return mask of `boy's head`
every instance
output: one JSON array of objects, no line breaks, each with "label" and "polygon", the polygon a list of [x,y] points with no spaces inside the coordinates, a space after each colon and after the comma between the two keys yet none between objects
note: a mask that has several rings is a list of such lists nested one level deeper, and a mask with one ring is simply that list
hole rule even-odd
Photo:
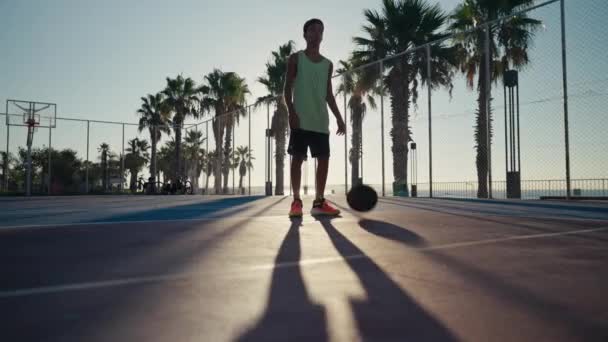
[{"label": "boy's head", "polygon": [[323,38],[324,24],[320,19],[313,18],[309,20],[304,24],[303,31],[304,37],[308,45],[316,46],[320,45]]}]

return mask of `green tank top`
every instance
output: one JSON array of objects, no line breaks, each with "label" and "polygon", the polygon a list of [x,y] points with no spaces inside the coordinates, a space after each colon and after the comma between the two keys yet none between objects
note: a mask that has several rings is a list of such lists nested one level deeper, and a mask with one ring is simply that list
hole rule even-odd
[{"label": "green tank top", "polygon": [[298,52],[297,72],[294,89],[294,106],[299,118],[300,129],[310,131],[329,134],[329,118],[326,99],[327,93],[327,86],[330,61],[324,57],[320,62],[316,63],[310,60],[303,51]]}]

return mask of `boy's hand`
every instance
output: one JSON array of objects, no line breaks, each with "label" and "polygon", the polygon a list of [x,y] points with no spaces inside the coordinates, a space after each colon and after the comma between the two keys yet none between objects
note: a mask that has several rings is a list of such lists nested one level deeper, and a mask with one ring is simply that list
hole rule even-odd
[{"label": "boy's hand", "polygon": [[298,129],[299,129],[299,118],[297,114],[295,113],[290,113],[289,116],[289,125],[291,130]]},{"label": "boy's hand", "polygon": [[337,122],[338,126],[337,135],[344,135],[346,131],[346,126],[342,118],[338,118]]}]

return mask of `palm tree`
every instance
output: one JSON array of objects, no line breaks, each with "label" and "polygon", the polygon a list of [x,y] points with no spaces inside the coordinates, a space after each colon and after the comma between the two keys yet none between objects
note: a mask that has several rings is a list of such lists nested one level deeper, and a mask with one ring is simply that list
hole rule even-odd
[{"label": "palm tree", "polygon": [[[146,127],[149,130],[151,142],[151,153],[150,174],[152,178],[156,178],[157,172],[157,144],[161,137],[161,133],[170,134],[170,126],[169,122],[170,118],[170,113],[164,101],[163,93],[158,93],[154,95],[150,94],[141,98],[142,103],[141,108],[137,110],[137,114],[140,116],[138,130],[141,133]],[[155,184],[154,180],[151,184]]]},{"label": "palm tree", "polygon": [[217,167],[216,168],[218,154],[214,149],[213,151],[209,151],[206,155],[205,163],[204,164],[204,169],[206,174],[205,187],[205,194],[208,194],[209,182],[209,177],[212,176],[216,177]]},{"label": "palm tree", "polygon": [[171,175],[173,170],[172,165],[174,164],[175,152],[175,140],[171,139],[164,144],[160,149],[158,153],[157,168],[157,172],[163,172],[163,183],[167,182],[167,177]]},{"label": "palm tree", "polygon": [[295,45],[294,41],[290,41],[285,44],[281,45],[277,51],[272,51],[272,61],[266,63],[266,67],[265,76],[258,78],[258,82],[265,86],[269,94],[256,100],[256,106],[264,104],[269,106],[274,105],[275,107],[272,119],[271,130],[272,137],[275,139],[275,168],[276,176],[275,195],[284,195],[284,163],[286,148],[286,139],[288,131],[288,109],[283,94],[283,89],[286,77],[287,62],[290,55],[294,53]]},{"label": "palm tree", "polygon": [[243,180],[247,173],[248,169],[253,168],[252,160],[256,159],[252,155],[252,150],[250,150],[248,146],[239,146],[236,151],[235,158],[235,164],[239,169],[239,185],[240,193],[244,194]]},{"label": "palm tree", "polygon": [[221,169],[214,174],[216,194],[222,190],[222,173],[224,178],[223,192],[227,193],[230,156],[230,150],[232,147],[232,131],[235,125],[239,122],[239,118],[246,115],[245,105],[246,95],[250,93],[249,89],[244,78],[233,72],[226,72],[216,69],[204,77],[205,81],[205,85],[201,88],[203,96],[200,102],[200,108],[201,112],[209,112],[214,111],[213,127],[217,153],[221,154],[224,158],[216,160],[218,164],[216,168]]},{"label": "palm tree", "polygon": [[148,151],[150,147],[147,141],[148,140],[135,138],[128,141],[128,148],[126,149],[125,164],[131,175],[130,184],[130,188],[133,192],[137,187],[138,173],[142,170],[143,166],[149,162],[149,157]]},{"label": "palm tree", "polygon": [[[202,173],[206,171],[206,167],[208,162],[208,152],[203,148],[202,147],[199,151],[199,157],[197,165],[198,174],[197,175],[196,184],[198,188],[199,186],[199,180]],[[206,179],[207,181],[208,177],[207,175]]]},{"label": "palm tree", "polygon": [[[231,171],[234,174],[239,166],[240,161],[239,157],[234,149],[230,148],[230,154],[228,166],[229,172]],[[233,195],[235,194],[234,183],[233,186],[232,193]]]},{"label": "palm tree", "polygon": [[449,28],[458,37],[455,41],[458,50],[460,71],[465,75],[468,87],[473,89],[475,81],[475,76],[478,75],[477,88],[478,94],[475,127],[476,164],[478,180],[478,198],[488,198],[488,135],[492,139],[492,130],[488,131],[488,120],[492,121],[492,112],[491,105],[486,107],[486,102],[491,103],[492,98],[487,99],[487,94],[491,94],[491,83],[487,84],[487,75],[485,65],[486,58],[490,59],[490,81],[496,81],[501,78],[504,72],[510,68],[520,69],[529,62],[528,50],[531,44],[536,30],[541,26],[541,22],[521,14],[489,27],[489,52],[490,56],[486,56],[485,48],[486,34],[484,26],[470,34],[458,34],[476,28],[479,24],[510,16],[514,13],[534,4],[534,0],[514,0],[500,1],[466,0],[456,7],[450,18],[451,20]]},{"label": "palm tree", "polygon": [[108,160],[111,154],[110,148],[108,144],[106,143],[102,143],[98,149],[98,153],[99,151],[101,153],[100,158],[101,162],[102,178],[102,187],[103,191],[107,191],[108,181]]},{"label": "palm tree", "polygon": [[199,179],[203,168],[202,165],[201,160],[204,156],[205,150],[200,147],[206,138],[203,139],[203,133],[199,131],[189,130],[184,140],[185,144],[184,151],[185,160],[184,161],[186,165],[186,171],[190,179],[192,180],[194,189],[198,189],[199,185]]},{"label": "palm tree", "polygon": [[[397,54],[435,40],[444,38],[446,34],[441,31],[447,20],[446,16],[438,5],[430,5],[424,0],[383,0],[382,13],[369,9],[364,12],[367,22],[363,27],[366,37],[356,37],[352,39],[359,48],[353,52],[353,57],[358,63],[370,63],[389,56]],[[392,142],[394,190],[407,192],[407,174],[408,144],[412,139],[409,123],[411,103],[417,103],[419,84],[427,84],[427,65],[426,50],[417,49],[411,53],[384,61],[382,73],[380,73],[377,66],[365,69],[371,76],[382,77],[382,84],[387,88],[390,95],[392,128],[390,133]],[[431,67],[432,71],[430,83],[431,87],[446,86],[450,87],[456,60],[454,49],[441,43],[431,45]]]},{"label": "palm tree", "polygon": [[4,191],[8,191],[8,179],[9,171],[16,160],[12,154],[5,151],[4,152],[0,152],[0,170],[2,170],[2,176],[0,179],[1,182],[0,189],[3,189]]},{"label": "palm tree", "polygon": [[366,113],[368,105],[372,109],[376,109],[376,102],[371,92],[379,93],[380,89],[374,85],[373,79],[366,73],[362,72],[358,69],[352,73],[348,71],[354,68],[353,61],[340,61],[341,68],[337,69],[336,72],[342,74],[342,82],[337,89],[337,93],[346,96],[350,96],[348,102],[348,106],[350,110],[351,134],[351,147],[349,153],[349,158],[351,165],[351,182],[352,186],[359,184],[360,172],[359,168],[362,155],[362,123]]},{"label": "palm tree", "polygon": [[180,74],[174,79],[166,78],[167,84],[162,93],[166,98],[164,102],[173,113],[173,120],[172,124],[175,132],[175,167],[173,177],[173,182],[184,176],[184,172],[182,162],[181,146],[182,142],[182,129],[185,119],[189,116],[198,117],[199,113],[194,106],[198,103],[200,90],[196,85],[195,81],[190,78],[184,78]]}]

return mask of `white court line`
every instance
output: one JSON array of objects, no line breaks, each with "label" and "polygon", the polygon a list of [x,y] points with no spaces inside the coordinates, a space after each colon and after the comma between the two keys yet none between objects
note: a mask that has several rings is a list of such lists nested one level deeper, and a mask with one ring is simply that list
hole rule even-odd
[{"label": "white court line", "polygon": [[453,248],[480,245],[502,242],[518,240],[523,240],[549,237],[569,235],[591,233],[601,231],[608,230],[608,227],[601,227],[599,228],[595,228],[578,230],[561,232],[551,233],[545,233],[525,235],[518,235],[499,238],[489,239],[474,241],[462,242],[445,244],[441,245],[424,247],[416,248],[423,251],[430,250],[450,249]]},{"label": "white court line", "polygon": [[[72,291],[112,287],[153,282],[171,281],[180,280],[186,280],[204,275],[211,275],[215,273],[191,272],[181,274],[126,278],[106,281],[76,283],[71,284],[41,287],[4,291],[0,291],[0,298],[10,298],[34,295],[58,293]],[[601,228],[586,229],[570,231],[551,233],[524,235],[464,242],[446,244],[434,246],[412,248],[412,250],[425,251],[456,248],[520,240],[526,240],[559,236],[590,233],[608,230],[608,227],[599,227]],[[337,262],[343,262],[346,260],[365,259],[369,257],[364,254],[358,254],[356,255],[308,259],[297,262],[288,262],[276,264],[266,264],[258,265],[228,272],[216,273],[217,275],[236,274],[247,272],[283,268],[307,266]]]}]

